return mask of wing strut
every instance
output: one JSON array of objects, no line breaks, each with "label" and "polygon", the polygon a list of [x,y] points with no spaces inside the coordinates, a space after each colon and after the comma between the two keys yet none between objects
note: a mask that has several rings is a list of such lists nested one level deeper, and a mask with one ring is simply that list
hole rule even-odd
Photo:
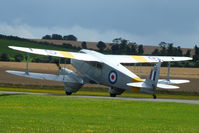
[{"label": "wing strut", "polygon": [[134,63],[134,73],[136,73],[136,63]]},{"label": "wing strut", "polygon": [[170,62],[168,62],[168,68],[167,79],[165,80],[170,81]]},{"label": "wing strut", "polygon": [[[65,65],[64,63],[64,68],[66,68],[66,58],[64,61]],[[65,74],[63,77],[63,81],[65,78]]]},{"label": "wing strut", "polygon": [[28,64],[29,66],[29,55],[28,53],[27,57],[26,70],[25,74],[28,75],[29,75]]},{"label": "wing strut", "polygon": [[141,78],[142,72],[142,63],[140,63],[140,68],[139,75]]}]

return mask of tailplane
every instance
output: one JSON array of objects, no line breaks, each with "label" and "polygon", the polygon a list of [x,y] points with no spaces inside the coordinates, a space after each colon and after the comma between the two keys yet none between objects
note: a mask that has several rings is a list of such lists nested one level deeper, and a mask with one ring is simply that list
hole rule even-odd
[{"label": "tailplane", "polygon": [[147,77],[146,80],[141,81],[143,82],[128,83],[127,85],[129,86],[136,87],[140,88],[140,91],[144,93],[153,94],[154,98],[156,98],[155,91],[156,93],[156,89],[158,85],[159,74],[160,74],[161,61],[159,61],[152,69],[150,73]]},{"label": "tailplane", "polygon": [[178,84],[187,83],[190,81],[188,80],[171,80],[163,79],[159,79],[161,63],[161,61],[159,61],[152,69],[149,75],[148,75],[146,79],[141,82],[128,83],[127,85],[130,86],[140,88],[140,92],[151,94],[152,94],[155,99],[156,97],[156,89],[157,87],[163,89],[177,89],[180,87],[172,85],[174,84]]}]

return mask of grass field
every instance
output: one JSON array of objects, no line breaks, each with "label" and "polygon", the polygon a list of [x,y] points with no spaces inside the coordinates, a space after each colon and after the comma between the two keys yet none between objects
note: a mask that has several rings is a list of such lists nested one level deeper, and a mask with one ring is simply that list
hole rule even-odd
[{"label": "grass field", "polygon": [[0,94],[0,132],[4,133],[9,132],[76,132],[80,133],[105,132],[120,132],[124,133],[129,132],[147,133],[151,132],[158,133],[162,132],[171,133],[185,133],[192,132],[194,133],[199,131],[199,105],[184,104],[170,103],[162,103],[144,102],[120,100],[83,98],[67,97],[50,96],[28,95]]}]

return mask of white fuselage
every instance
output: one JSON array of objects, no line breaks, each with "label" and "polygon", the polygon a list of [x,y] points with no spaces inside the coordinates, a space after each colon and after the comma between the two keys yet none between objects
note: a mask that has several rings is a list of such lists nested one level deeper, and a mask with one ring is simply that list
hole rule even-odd
[{"label": "white fuselage", "polygon": [[88,54],[103,62],[88,62],[76,60],[71,60],[71,64],[75,67],[78,72],[79,72],[87,78],[97,83],[98,84],[100,84],[108,86],[115,87],[123,89],[129,89],[132,87],[127,86],[127,83],[131,83],[133,78],[137,77],[137,76],[122,65],[119,63],[113,60],[109,59],[106,58],[106,55],[94,51],[88,50],[82,50],[79,52]]}]

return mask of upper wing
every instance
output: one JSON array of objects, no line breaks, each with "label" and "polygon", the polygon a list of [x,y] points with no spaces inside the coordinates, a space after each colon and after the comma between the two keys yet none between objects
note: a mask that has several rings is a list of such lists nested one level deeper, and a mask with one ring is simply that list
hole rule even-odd
[{"label": "upper wing", "polygon": [[16,50],[25,52],[30,53],[42,55],[51,56],[59,57],[63,58],[67,58],[80,60],[87,61],[94,61],[101,62],[101,61],[94,57],[90,55],[84,53],[70,52],[63,51],[53,50],[40,49],[32,48],[21,47],[11,46],[7,46],[10,48]]},{"label": "upper wing", "polygon": [[108,59],[110,59],[118,62],[119,63],[152,63],[159,62],[159,60],[162,62],[168,62],[179,61],[183,61],[192,60],[192,58],[188,57],[183,57],[167,56],[145,56],[129,55],[106,55]]}]

